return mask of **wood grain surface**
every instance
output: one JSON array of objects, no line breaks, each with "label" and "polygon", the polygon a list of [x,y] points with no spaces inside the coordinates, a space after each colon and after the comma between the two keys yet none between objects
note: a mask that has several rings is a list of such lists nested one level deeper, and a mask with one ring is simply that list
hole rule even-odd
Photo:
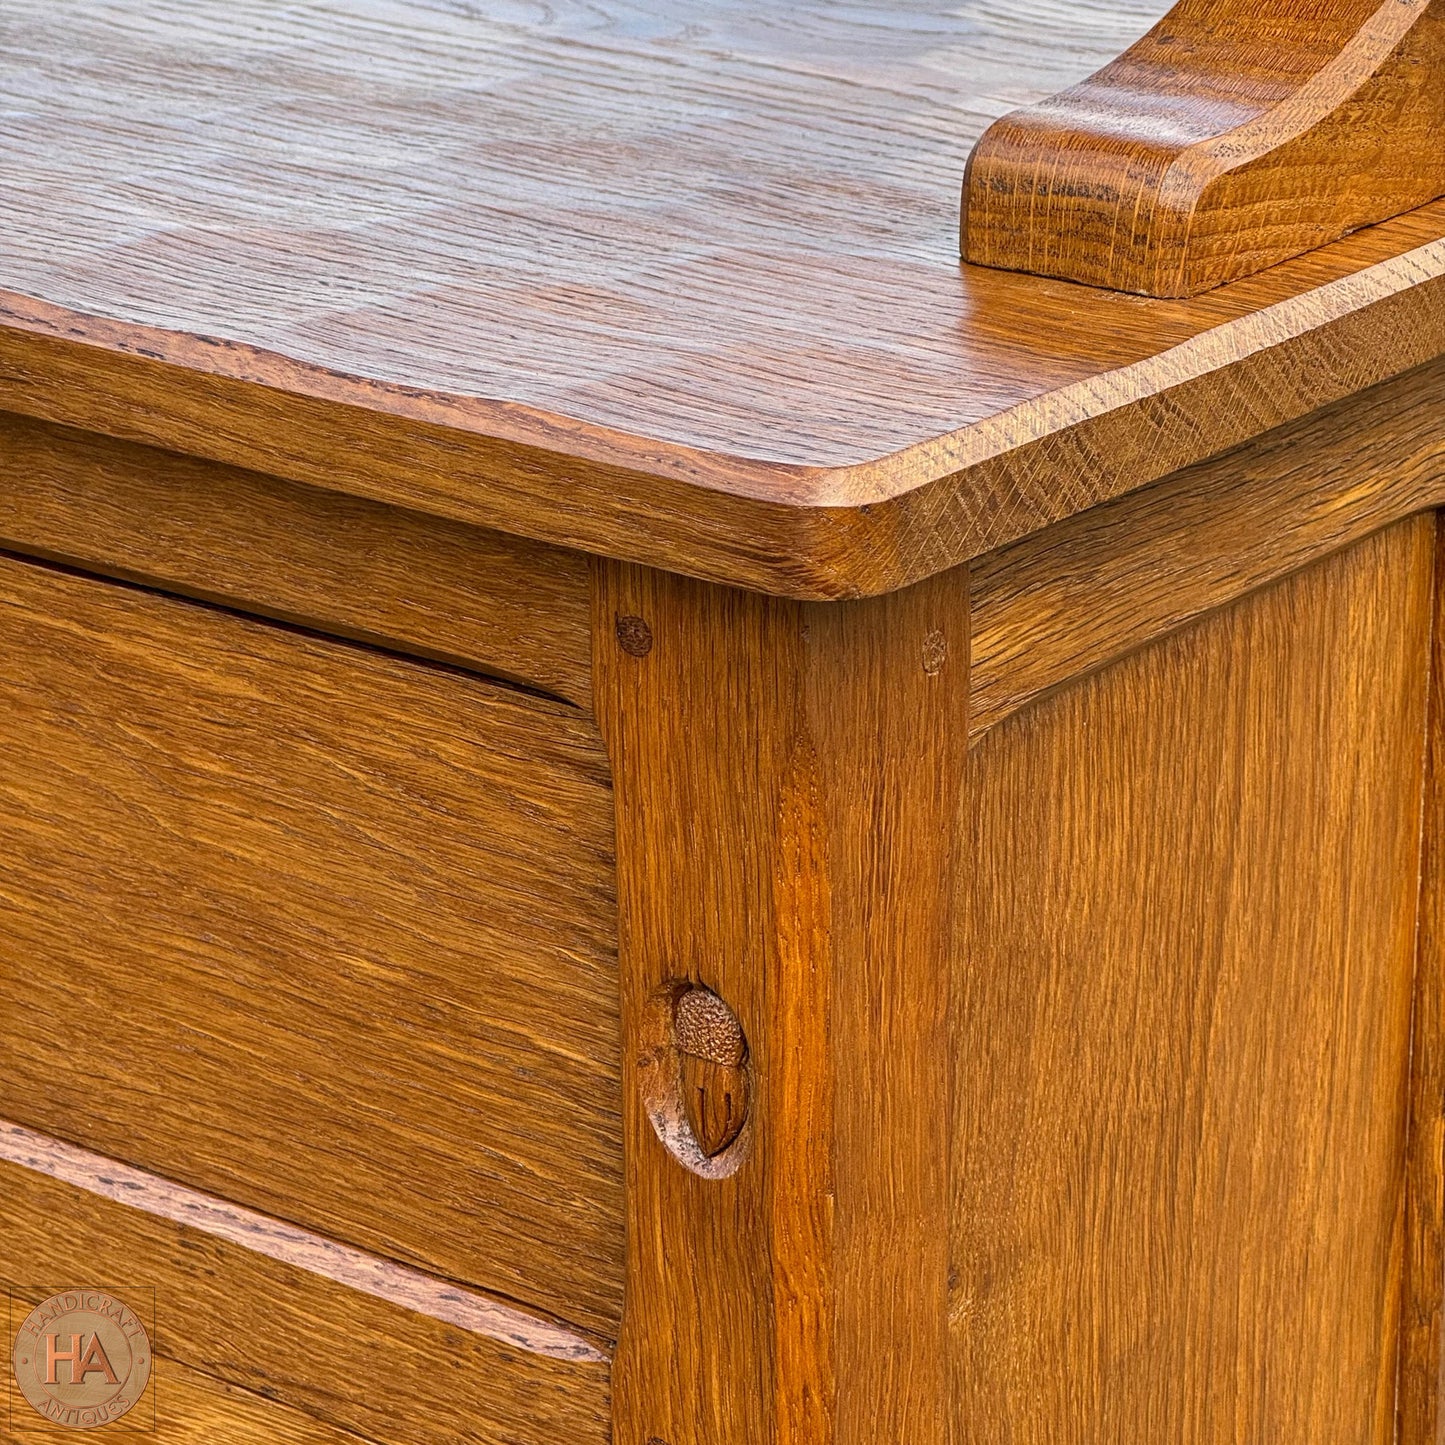
[{"label": "wood grain surface", "polygon": [[56,560],[526,683],[584,706],[590,701],[590,599],[586,558],[566,551],[171,453],[0,413],[0,547]]},{"label": "wood grain surface", "polygon": [[[154,1412],[145,1400],[117,1424],[92,1431],[91,1439],[161,1440],[166,1445],[364,1445],[366,1437],[336,1427],[255,1391],[236,1386],[158,1355],[152,1361]],[[74,1427],[50,1425],[37,1414],[31,1417],[12,1380],[7,1391],[9,1408],[0,1418],[0,1440],[21,1445],[47,1440],[54,1442],[75,1438]],[[44,1291],[32,1289],[12,1293],[12,1307],[40,1302]]]},{"label": "wood grain surface", "polygon": [[196,1438],[236,1445],[255,1439],[301,1445],[336,1445],[357,1436],[387,1445],[558,1445],[608,1445],[608,1366],[543,1357],[382,1301],[204,1233],[0,1160],[0,1273],[12,1286],[73,1287],[76,1279],[142,1283],[156,1292],[157,1422],[164,1445]]},{"label": "wood grain surface", "polygon": [[550,1358],[588,1363],[604,1362],[607,1354],[563,1325],[539,1318],[505,1302],[225,1200],[8,1121],[0,1119],[0,1159],[223,1241],[472,1333]]},{"label": "wood grain surface", "polygon": [[612,806],[606,761],[594,725],[580,711],[451,672],[32,564],[1,560],[0,573],[0,1115],[306,1227],[528,1305],[609,1339],[616,1330],[622,1282],[621,1152]]},{"label": "wood grain surface", "polygon": [[[614,1370],[614,1445],[945,1445],[949,1438],[947,1303],[947,990],[957,802],[966,741],[967,578],[959,572],[867,604],[799,606],[616,564],[600,565],[596,621],[598,703],[618,789],[628,1235],[626,1304]],[[707,1161],[678,1144],[676,1102],[651,1097],[667,1041],[653,1016],[676,989],[706,986],[734,1013],[747,1042],[748,1118],[732,1150]]]},{"label": "wood grain surface", "polygon": [[1160,17],[1163,0],[1041,7],[1026,0],[868,8],[613,3],[499,11],[414,0],[375,0],[362,11],[313,0],[235,8],[201,1],[15,0],[3,17],[0,220],[0,407],[549,541],[775,592],[830,598],[894,589],[1165,474],[1445,352],[1445,207],[1434,205],[1193,301],[1154,302],[963,265],[957,259],[958,177],[971,144],[997,115],[1087,76]]},{"label": "wood grain surface", "polygon": [[965,875],[954,987],[954,1390],[959,1439],[1049,1445],[1144,1440],[1186,1445],[1386,1443],[1393,1440],[1422,759],[1432,609],[1434,520],[1418,517],[1206,620],[995,728],[972,754],[963,820],[974,862]]},{"label": "wood grain surface", "polygon": [[1408,514],[1445,503],[1445,365],[1434,363],[1260,438],[1255,442],[979,559],[971,568],[973,620],[970,731],[976,738],[1022,706],[1259,587],[1331,554]]},{"label": "wood grain surface", "polygon": [[1445,1289],[1445,605],[1445,530],[1437,530],[1434,620],[1426,758],[1418,935],[1410,1077],[1410,1131],[1406,1160],[1407,1181],[1398,1399],[1398,1445],[1438,1445],[1445,1431],[1445,1357],[1442,1353],[1442,1293]]},{"label": "wood grain surface", "polygon": [[1093,77],[992,125],[970,157],[963,197],[962,252],[970,261],[1160,297],[1190,297],[1445,195],[1445,6],[1434,0],[1181,0],[1148,34]]},{"label": "wood grain surface", "polygon": [[360,1445],[367,1438],[324,1422],[301,1411],[279,1403],[256,1391],[228,1383],[159,1356],[154,1362],[157,1396],[157,1430],[166,1445]]}]

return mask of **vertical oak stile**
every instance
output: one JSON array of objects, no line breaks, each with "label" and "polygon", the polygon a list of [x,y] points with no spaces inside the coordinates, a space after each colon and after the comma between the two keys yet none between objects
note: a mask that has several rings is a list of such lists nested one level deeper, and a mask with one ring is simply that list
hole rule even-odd
[{"label": "vertical oak stile", "polygon": [[1426,733],[1421,855],[1421,887],[1412,1029],[1405,1210],[1405,1257],[1400,1330],[1400,1369],[1397,1402],[1399,1445],[1440,1445],[1445,1439],[1445,1416],[1441,1409],[1444,1364],[1441,1334],[1442,1291],[1445,1287],[1445,977],[1445,735],[1445,597],[1445,523],[1436,515],[1435,594]]},{"label": "vertical oak stile", "polygon": [[[968,600],[962,569],[886,598],[833,604],[784,602],[625,564],[598,563],[594,633],[597,707],[613,764],[617,798],[627,1220],[626,1296],[613,1383],[616,1445],[861,1445],[881,1439],[945,1445],[948,1437],[948,976],[958,802],[967,736]],[[749,1041],[749,1115],[740,1141],[713,1178],[691,1171],[659,1141],[645,1098],[659,997],[687,983],[709,987],[734,1011]]]}]

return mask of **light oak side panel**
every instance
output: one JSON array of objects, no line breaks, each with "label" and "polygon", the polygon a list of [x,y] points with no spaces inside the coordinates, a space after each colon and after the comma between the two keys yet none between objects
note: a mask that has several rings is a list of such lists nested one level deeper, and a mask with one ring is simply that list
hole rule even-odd
[{"label": "light oak side panel", "polygon": [[1445,621],[1445,525],[1437,528],[1435,622],[1433,638],[1427,743],[1419,925],[1412,1035],[1409,1144],[1407,1156],[1406,1245],[1400,1345],[1399,1445],[1440,1445],[1445,1439],[1445,1359],[1442,1355],[1442,1292],[1445,1288]]},{"label": "light oak side panel", "polygon": [[611,1339],[620,1309],[623,1241],[612,794],[596,727],[577,709],[451,672],[34,564],[0,559],[0,1116],[528,1305]]},{"label": "light oak side panel", "polygon": [[1402,1266],[1406,1120],[1425,700],[1432,604],[1433,523],[1413,519],[1130,658],[998,727],[973,751],[963,825],[975,861],[965,877],[954,981],[953,1373],[958,1440],[1033,1445],[1169,1440],[1174,1445],[1312,1445],[1392,1439]]},{"label": "light oak side panel", "polygon": [[527,683],[585,706],[590,702],[590,601],[586,560],[581,554],[170,452],[0,413],[0,547],[68,563]]},{"label": "light oak side panel", "polygon": [[1352,544],[1396,520],[1445,501],[1445,362],[1434,362],[1131,495],[1087,511],[978,561],[971,567],[973,607],[971,733],[976,738],[1018,709],[1249,592]]},{"label": "light oak side panel", "polygon": [[[957,803],[966,744],[967,578],[959,572],[875,602],[807,607],[634,568],[603,564],[599,570],[596,688],[618,790],[628,1249],[626,1304],[615,1369],[615,1445],[944,1445],[947,1440],[947,987]],[[663,1145],[653,1114],[675,1135],[668,1108],[653,1098],[669,1033],[655,1023],[656,1002],[675,984],[707,986],[732,1008],[747,1037],[748,1116],[722,1172],[694,1172]]]},{"label": "light oak side panel", "polygon": [[162,1445],[260,1445],[345,1445],[357,1436],[391,1445],[559,1445],[607,1445],[608,1364],[547,1358],[339,1285],[295,1266],[0,1160],[0,1284],[64,1288],[101,1280],[155,1289],[156,1420]]}]

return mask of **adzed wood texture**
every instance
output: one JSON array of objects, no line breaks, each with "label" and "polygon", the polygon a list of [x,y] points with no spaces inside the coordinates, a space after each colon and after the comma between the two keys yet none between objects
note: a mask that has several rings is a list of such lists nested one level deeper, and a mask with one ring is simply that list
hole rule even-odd
[{"label": "adzed wood texture", "polygon": [[953,566],[1445,352],[1445,205],[1431,205],[1193,301],[1151,301],[958,262],[958,181],[971,144],[1005,111],[1068,87],[1115,57],[1164,13],[1163,0],[1079,6],[1024,0],[917,0],[885,8],[684,0],[503,8],[382,0],[359,9],[310,0],[262,0],[240,12],[225,0],[9,0],[1,56],[0,407],[512,533],[752,588],[812,598],[883,592]]},{"label": "adzed wood texture", "polygon": [[[1394,1438],[1423,749],[1433,596],[1434,520],[1412,519],[1203,621],[1001,724],[971,754],[963,814],[966,855],[953,982],[953,1379],[956,1440],[1017,1445],[1096,1445],[1102,1441],[1167,1441],[1174,1445],[1389,1445]],[[1433,1021],[1421,1015],[1428,1050],[1413,1172],[1421,1179],[1412,1288],[1437,1311],[1441,1279],[1434,1258]]]},{"label": "adzed wood texture", "polygon": [[349,1430],[337,1428],[299,1410],[281,1404],[256,1391],[230,1384],[158,1355],[154,1362],[157,1397],[157,1432],[166,1445],[364,1445],[365,1438]]},{"label": "adzed wood texture", "polygon": [[461,1329],[546,1358],[587,1363],[604,1362],[606,1353],[568,1327],[539,1318],[509,1303],[276,1218],[196,1190],[7,1120],[0,1122],[0,1159],[162,1220],[200,1231],[209,1237]]},{"label": "adzed wood texture", "polygon": [[[21,1285],[137,1276],[157,1289],[160,1354],[216,1434],[338,1432],[396,1445],[1384,1445],[1439,1445],[1438,979],[1439,717],[1428,716],[1438,588],[1434,518],[1401,516],[1441,504],[1445,202],[1437,201],[1191,299],[1151,299],[959,261],[958,182],[969,148],[1000,115],[1081,82],[1161,19],[1165,0],[906,0],[883,6],[719,0],[563,0],[542,7],[431,0],[5,0],[0,33],[0,565],[0,1272]],[[1209,104],[1279,119],[1365,51],[1326,26],[1288,61],[1245,49]],[[1438,0],[1338,0],[1330,15],[1400,25],[1398,59],[1439,35]],[[1186,20],[1244,14],[1229,0],[1189,0]],[[1303,4],[1284,0],[1271,34],[1302,34]],[[1383,163],[1349,193],[1396,186]]]},{"label": "adzed wood texture", "polygon": [[[596,690],[618,792],[620,926],[627,1226],[626,1303],[613,1378],[615,1445],[859,1445],[882,1440],[939,1445],[949,1442],[948,1253],[948,993],[957,806],[966,745],[967,580],[958,572],[882,600],[830,606],[779,601],[606,562],[598,568]],[[666,1039],[656,1016],[683,989],[706,986],[735,1014],[747,1042],[748,1120],[732,1149],[706,1161],[676,1131],[677,1103],[648,1097]]]},{"label": "adzed wood texture", "polygon": [[326,1423],[299,1410],[281,1404],[256,1391],[230,1384],[158,1355],[154,1363],[157,1398],[157,1435],[168,1445],[363,1445],[365,1437]]},{"label": "adzed wood texture", "polygon": [[963,192],[962,251],[966,260],[1158,297],[1188,297],[1260,270],[1445,194],[1445,4],[1429,0],[1182,0],[1142,39],[1089,79],[995,123],[970,156]]},{"label": "adzed wood texture", "polygon": [[615,1336],[622,1288],[622,1179],[612,801],[606,759],[594,724],[576,709],[451,672],[34,564],[0,559],[0,1116],[529,1306],[609,1339]]}]

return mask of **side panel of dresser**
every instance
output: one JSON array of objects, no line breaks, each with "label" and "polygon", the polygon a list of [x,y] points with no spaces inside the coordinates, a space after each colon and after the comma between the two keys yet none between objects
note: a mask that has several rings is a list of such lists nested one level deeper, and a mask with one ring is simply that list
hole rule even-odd
[{"label": "side panel of dresser", "polygon": [[604,1342],[614,1336],[621,1295],[622,1205],[612,800],[606,761],[593,722],[580,710],[456,673],[32,563],[0,562],[0,1117],[565,1320]]},{"label": "side panel of dresser", "polygon": [[[1433,518],[1411,520],[1157,642],[994,727],[971,754],[963,818],[968,851],[953,984],[955,1087],[952,1313],[955,1416],[966,1441],[1005,1427],[1016,1445],[1089,1445],[1101,1439],[1165,1439],[1185,1445],[1388,1443],[1395,1429],[1398,1321],[1404,1288],[1404,1209],[1422,761],[1433,588]],[[1438,1312],[1439,1280],[1416,1274],[1422,1314]]]},{"label": "side panel of dresser", "polygon": [[970,732],[975,739],[1021,708],[1196,619],[1369,536],[1396,520],[1445,503],[1445,357],[1122,498],[1089,510],[972,563],[973,644],[971,665]]},{"label": "side panel of dresser", "polygon": [[[1434,588],[1434,518],[1423,516],[1365,538],[1279,535],[1233,583],[1207,568],[1196,608],[1139,624],[1142,649],[994,726],[959,768],[953,742],[967,731],[966,699],[952,687],[935,705],[904,680],[920,626],[941,634],[965,614],[960,577],[862,609],[797,609],[628,569],[605,569],[596,624],[599,696],[619,783],[629,1272],[614,1399],[618,1441],[633,1445],[738,1439],[860,1442],[888,1438],[1062,1442],[1164,1437],[1188,1445],[1389,1441],[1397,1411],[1420,1418],[1398,1365],[1438,1353],[1438,1151],[1430,1139],[1429,981],[1413,1004],[1426,701]],[[643,1106],[653,991],[677,978],[716,989],[736,1007],[753,1047],[752,1149],[728,1179],[699,1179],[666,1153]],[[932,1357],[929,1230],[951,1227],[948,1366]],[[959,910],[943,978],[929,946],[951,919],[937,889],[957,875]],[[839,1223],[886,1178],[897,1192],[852,1235]],[[872,751],[839,746],[862,705],[875,720]],[[950,1161],[951,1199],[939,1204],[922,1161]],[[932,1031],[930,1007],[951,994],[951,1040]],[[921,778],[963,800],[946,822]],[[872,940],[839,921],[841,898],[876,930]],[[1327,559],[1252,593],[1252,588],[1323,553]],[[1413,1026],[1416,1122],[1408,1123]],[[817,727],[823,696],[838,732]],[[1407,1157],[1415,1216],[1406,1228]],[[879,687],[880,656],[899,669]]]},{"label": "side panel of dresser", "polygon": [[1426,751],[1420,904],[1411,1053],[1410,1114],[1407,1167],[1404,1276],[1401,1309],[1398,1409],[1400,1445],[1440,1445],[1445,1439],[1445,1306],[1441,1306],[1445,1283],[1445,517],[1441,517],[1437,527],[1435,616]]}]

